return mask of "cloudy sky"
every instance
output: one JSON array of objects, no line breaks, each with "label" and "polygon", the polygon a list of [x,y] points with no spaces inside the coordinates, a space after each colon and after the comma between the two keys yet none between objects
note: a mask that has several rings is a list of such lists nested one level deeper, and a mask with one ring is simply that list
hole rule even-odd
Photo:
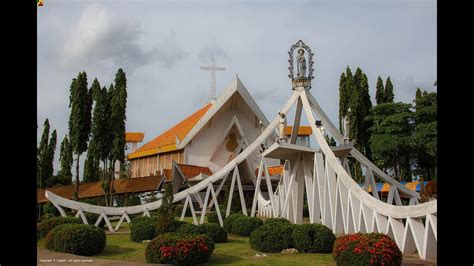
[{"label": "cloudy sky", "polygon": [[[37,28],[38,74],[38,140],[41,134],[44,118],[49,118],[51,127],[58,131],[58,144],[67,132],[69,85],[79,71],[87,71],[90,86],[96,77],[102,86],[110,85],[118,68],[123,68],[127,75],[128,94],[126,130],[145,132],[145,141],[150,140],[202,106],[207,102],[210,80],[209,72],[200,70],[200,66],[210,63],[210,53],[217,54],[217,64],[227,69],[217,73],[217,95],[221,92],[237,73],[268,119],[272,119],[291,93],[291,86],[287,74],[287,52],[292,44],[301,39],[315,52],[315,77],[311,91],[334,123],[338,120],[338,86],[340,74],[349,65],[354,72],[358,66],[368,75],[371,97],[374,102],[376,80],[379,75],[383,78],[390,76],[394,85],[396,101],[412,102],[417,87],[434,92],[433,82],[437,79],[437,12],[436,1],[429,0],[397,1],[386,0],[370,1],[183,1],[110,0],[106,1],[66,1],[46,0],[44,6],[38,8]],[[55,171],[59,170],[58,157],[56,153]]]}]

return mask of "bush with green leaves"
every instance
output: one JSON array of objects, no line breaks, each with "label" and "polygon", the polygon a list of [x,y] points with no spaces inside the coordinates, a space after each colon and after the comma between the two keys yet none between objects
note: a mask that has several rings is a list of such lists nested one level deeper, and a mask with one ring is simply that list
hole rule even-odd
[{"label": "bush with green leaves", "polygon": [[227,232],[222,228],[221,228],[219,224],[215,223],[205,223],[200,225],[197,227],[203,229],[205,234],[211,238],[216,243],[223,243],[227,242]]},{"label": "bush with green leaves", "polygon": [[299,252],[308,253],[331,253],[333,248],[334,242],[336,238],[333,232],[327,227],[321,224],[302,224],[300,225],[294,225],[293,231],[291,236],[293,241],[294,246]]},{"label": "bush with green leaves", "polygon": [[52,229],[45,237],[45,242],[46,248],[53,251],[76,254],[77,255],[89,256],[101,253],[104,249],[106,244],[106,236],[104,230],[93,225],[77,224],[62,224]]},{"label": "bush with green leaves", "polygon": [[175,233],[164,233],[154,238],[147,246],[145,250],[146,263],[185,265],[194,265],[204,263],[209,259],[213,252],[215,247],[214,241],[206,235],[195,235]]},{"label": "bush with green leaves", "polygon": [[281,222],[270,222],[263,225],[254,230],[250,235],[249,244],[256,250],[264,252],[273,252],[271,253],[279,252],[285,249],[292,247],[292,242],[291,238],[292,232],[294,225],[289,224]]},{"label": "bush with green leaves", "polygon": [[288,220],[284,218],[269,218],[265,220],[264,223],[265,224],[277,223],[290,224],[289,220]]},{"label": "bush with green leaves", "polygon": [[224,223],[224,231],[225,229],[228,233],[232,233],[232,229],[233,223],[237,218],[244,217],[248,217],[240,213],[233,213],[235,214],[230,214],[229,216],[225,218]]},{"label": "bush with green leaves", "polygon": [[72,217],[65,217],[59,216],[61,217],[55,217],[44,220],[40,223],[37,224],[37,239],[39,239],[45,237],[49,231],[59,225],[66,224],[82,224],[82,222],[80,219]]},{"label": "bush with green leaves", "polygon": [[233,223],[232,228],[232,233],[235,234],[248,237],[252,232],[254,230],[263,225],[263,221],[262,220],[255,217],[251,217],[243,216],[245,217],[240,217],[236,219]]},{"label": "bush with green leaves", "polygon": [[177,231],[176,231],[177,233],[186,234],[204,234],[206,233],[205,229],[199,226],[190,223],[186,223],[182,225],[181,225]]},{"label": "bush with green leaves", "polygon": [[130,239],[135,242],[141,242],[144,240],[149,240],[153,239],[156,235],[155,228],[156,230],[156,217],[149,217],[143,216],[141,217],[137,217],[132,220],[130,224]]},{"label": "bush with green leaves", "polygon": [[[210,223],[215,223],[219,224],[219,222],[218,215],[216,211],[210,211],[206,214],[207,216],[207,222]],[[222,211],[221,214],[222,216]]]},{"label": "bush with green leaves", "polygon": [[354,234],[343,235],[336,239],[332,252],[337,265],[392,265],[397,266],[401,265],[403,257],[401,252],[395,241],[392,240],[388,235],[377,233],[373,233],[365,234],[358,233]]},{"label": "bush with green leaves", "polygon": [[[84,212],[86,218],[89,224],[94,225],[95,225],[96,222],[100,215],[99,214]],[[104,228],[104,227],[106,223],[104,219],[102,219],[98,227]]]}]

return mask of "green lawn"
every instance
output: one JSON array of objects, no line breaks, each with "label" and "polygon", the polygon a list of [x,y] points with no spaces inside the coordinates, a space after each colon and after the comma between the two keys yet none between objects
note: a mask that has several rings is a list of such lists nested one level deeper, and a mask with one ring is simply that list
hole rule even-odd
[{"label": "green lawn", "polygon": [[[262,265],[264,264],[277,265],[335,265],[335,262],[331,254],[293,254],[265,253],[253,250],[249,243],[249,238],[235,235],[229,234],[229,239],[227,243],[216,244],[214,252],[206,265],[220,265],[224,264],[243,265]],[[130,234],[107,234],[107,242],[104,251],[100,254],[92,257],[96,258],[128,261],[146,263],[145,258],[145,253],[146,243],[137,243],[130,240]],[[129,231],[129,227],[127,223],[123,223],[117,232],[124,232]],[[44,247],[44,238],[37,242],[37,246]],[[188,222],[192,222],[192,217],[186,217],[184,220]],[[116,222],[112,223],[115,227]]]}]

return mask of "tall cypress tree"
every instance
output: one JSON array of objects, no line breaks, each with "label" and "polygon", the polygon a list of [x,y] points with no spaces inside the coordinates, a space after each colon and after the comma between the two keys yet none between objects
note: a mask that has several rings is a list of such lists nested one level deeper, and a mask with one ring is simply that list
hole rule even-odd
[{"label": "tall cypress tree", "polygon": [[390,79],[390,77],[388,77],[386,81],[385,90],[385,103],[393,103],[394,101],[394,96],[393,85]]},{"label": "tall cypress tree", "polygon": [[94,139],[92,139],[89,144],[87,155],[86,159],[84,163],[84,182],[87,183],[91,182],[95,182],[99,180],[100,172],[100,162],[97,155],[97,150]]},{"label": "tall cypress tree", "polygon": [[[54,130],[51,135],[51,137],[48,144],[48,150],[45,162],[45,166],[43,170],[44,176],[45,174],[43,181],[44,179],[45,184],[51,183],[47,181],[53,178],[54,167],[53,165],[54,161],[54,157],[57,143],[57,135],[56,130]],[[53,185],[55,184],[50,184]]]},{"label": "tall cypress tree", "polygon": [[385,91],[382,78],[379,76],[377,80],[376,89],[376,94],[375,96],[376,100],[376,104],[380,104],[385,102]]},{"label": "tall cypress tree", "polygon": [[50,127],[49,120],[45,119],[43,126],[43,131],[38,150],[38,172],[39,181],[38,183],[40,187],[44,187],[45,181],[46,181],[45,174],[47,172],[44,172],[47,167],[47,157],[48,151],[49,133]]},{"label": "tall cypress tree", "polygon": [[71,169],[72,171],[73,157],[72,148],[69,142],[67,134],[66,134],[62,142],[61,141],[60,151],[60,155],[59,159],[61,168],[59,173],[60,177],[64,180],[63,183],[69,185],[72,183],[72,174]]},{"label": "tall cypress tree", "polygon": [[345,92],[346,76],[344,72],[342,73],[341,73],[339,85],[339,128],[342,133],[343,125],[343,114],[345,113],[346,105],[347,107],[346,98],[346,90]]},{"label": "tall cypress tree", "polygon": [[110,120],[112,123],[112,127],[113,137],[111,153],[111,167],[112,171],[111,180],[110,184],[111,202],[113,201],[112,197],[114,192],[114,174],[113,176],[115,162],[118,161],[122,164],[125,162],[125,127],[126,115],[127,93],[127,84],[126,75],[124,71],[120,68],[117,72],[115,76],[115,84],[114,88],[111,92],[111,98],[110,102],[111,106],[111,115]]},{"label": "tall cypress tree", "polygon": [[80,155],[87,150],[87,144],[89,139],[91,123],[91,106],[92,102],[90,98],[90,94],[88,90],[87,80],[87,76],[86,72],[80,72],[76,78],[72,82],[70,88],[70,102],[69,106],[71,110],[68,124],[70,141],[74,155],[76,153],[76,180],[74,198],[77,200],[79,192],[79,169]]}]

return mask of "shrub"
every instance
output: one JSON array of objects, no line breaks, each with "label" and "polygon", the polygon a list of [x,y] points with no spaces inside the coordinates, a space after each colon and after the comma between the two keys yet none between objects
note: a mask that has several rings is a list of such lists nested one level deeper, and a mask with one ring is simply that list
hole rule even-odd
[{"label": "shrub", "polygon": [[104,250],[106,243],[106,236],[104,230],[91,225],[79,224],[63,224],[54,228],[46,235],[45,240],[46,248],[53,251],[69,253],[86,256],[93,255],[100,253]]},{"label": "shrub", "polygon": [[401,265],[402,261],[402,254],[396,243],[388,236],[384,234],[376,233],[364,234],[359,233],[355,234],[344,235],[336,239],[332,253],[337,265]]},{"label": "shrub", "polygon": [[277,223],[290,224],[290,223],[287,219],[283,218],[269,218],[264,221],[264,224]]},{"label": "shrub", "polygon": [[130,228],[131,232],[130,235],[130,239],[135,242],[140,242],[144,240],[149,240],[153,239],[156,235],[155,229],[156,227],[156,218],[154,217],[149,217],[143,216],[141,217],[137,217],[132,220],[130,224]]},{"label": "shrub", "polygon": [[259,251],[266,252],[279,252],[292,246],[291,236],[292,232],[293,225],[280,222],[270,222],[263,225],[254,230],[250,235],[249,241],[251,246],[255,249]]},{"label": "shrub", "polygon": [[[216,211],[209,211],[207,214],[207,222],[210,223],[215,223],[219,224],[219,221],[218,216]],[[222,216],[222,211],[221,214]]]},{"label": "shrub", "polygon": [[39,239],[45,237],[49,231],[59,225],[66,224],[82,224],[82,222],[80,219],[72,217],[64,217],[60,216],[62,217],[55,217],[47,219],[38,224],[37,225],[37,239]]},{"label": "shrub", "polygon": [[327,227],[323,225],[319,224],[304,224],[300,225],[295,225],[292,234],[292,238],[294,246],[299,252],[312,253],[329,253],[331,252],[336,238],[333,232]]},{"label": "shrub", "polygon": [[245,217],[240,217],[236,219],[233,223],[232,228],[232,233],[243,236],[247,236],[248,237],[252,232],[254,230],[260,226],[264,224],[262,220],[255,217],[251,217],[243,216]]},{"label": "shrub", "polygon": [[[85,216],[87,220],[90,225],[95,225],[96,222],[100,215],[99,214],[84,212]],[[103,218],[97,227],[104,228],[105,224],[106,224],[104,219]],[[81,219],[80,216],[79,219]]]},{"label": "shrub", "polygon": [[223,243],[227,242],[227,232],[222,228],[221,228],[219,224],[213,223],[206,223],[198,226],[198,228],[202,228],[203,229],[205,234],[211,238],[215,243]]},{"label": "shrub", "polygon": [[231,214],[227,217],[225,218],[224,223],[224,231],[225,229],[228,233],[232,233],[232,229],[233,223],[237,218],[242,217],[248,217],[240,213],[234,213],[236,214]]},{"label": "shrub", "polygon": [[180,265],[194,265],[206,262],[209,258],[214,250],[215,245],[212,239],[205,235],[190,235],[174,233],[165,233],[154,238],[147,246],[145,251],[145,255],[147,263],[173,264]]},{"label": "shrub", "polygon": [[181,225],[176,232],[178,233],[185,234],[204,234],[206,233],[205,229],[196,225],[188,223],[184,223],[186,224]]}]

